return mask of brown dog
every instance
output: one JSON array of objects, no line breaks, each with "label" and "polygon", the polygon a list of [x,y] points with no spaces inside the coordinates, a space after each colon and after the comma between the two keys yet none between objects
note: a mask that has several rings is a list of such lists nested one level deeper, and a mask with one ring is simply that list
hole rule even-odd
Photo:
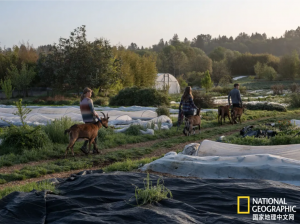
[{"label": "brown dog", "polygon": [[201,108],[199,108],[196,115],[189,116],[185,118],[185,125],[184,134],[189,136],[191,133],[193,129],[195,135],[195,130],[194,126],[198,126],[199,130],[199,133],[201,133],[200,129],[201,124],[201,120],[200,113]]},{"label": "brown dog", "polygon": [[[229,114],[230,114],[229,109],[229,105],[225,105],[227,106],[219,106],[218,109],[218,122],[219,124],[221,120],[221,124],[222,126],[222,118],[224,121],[225,124],[225,117],[227,116],[229,120],[230,124],[231,122],[231,120]],[[221,115],[221,119],[220,118]]]},{"label": "brown dog", "polygon": [[231,123],[233,124],[236,120],[238,117],[240,124],[241,122],[241,117],[242,115],[245,110],[246,106],[244,104],[242,108],[238,107],[233,107],[232,111],[231,112]]}]

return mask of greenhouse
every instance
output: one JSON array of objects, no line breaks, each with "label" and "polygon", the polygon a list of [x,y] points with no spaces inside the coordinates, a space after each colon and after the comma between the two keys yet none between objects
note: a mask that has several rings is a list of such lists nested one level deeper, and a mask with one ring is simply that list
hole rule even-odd
[{"label": "greenhouse", "polygon": [[172,94],[176,93],[180,93],[180,86],[176,78],[172,75],[168,73],[158,73],[157,76],[156,80],[156,84],[155,88],[158,90],[161,90],[169,86],[169,93]]}]

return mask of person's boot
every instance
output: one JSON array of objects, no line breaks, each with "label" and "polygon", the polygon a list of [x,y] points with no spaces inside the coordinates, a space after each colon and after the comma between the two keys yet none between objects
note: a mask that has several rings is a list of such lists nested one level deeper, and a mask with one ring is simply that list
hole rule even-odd
[{"label": "person's boot", "polygon": [[87,147],[88,142],[90,141],[86,140],[81,148],[80,148],[82,152],[86,155],[90,154],[89,153]]}]

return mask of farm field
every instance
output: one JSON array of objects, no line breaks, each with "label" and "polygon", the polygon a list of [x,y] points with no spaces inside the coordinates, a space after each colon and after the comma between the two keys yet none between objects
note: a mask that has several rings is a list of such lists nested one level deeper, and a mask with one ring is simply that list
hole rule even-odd
[{"label": "farm field", "polygon": [[[176,119],[174,119],[174,126],[169,130],[159,130],[155,131],[155,135],[134,135],[131,133],[114,133],[112,129],[100,129],[99,134],[98,148],[100,149],[100,155],[95,155],[91,154],[86,157],[79,149],[80,143],[75,144],[75,157],[73,158],[69,152],[67,159],[63,157],[68,140],[63,138],[61,143],[48,143],[45,147],[27,150],[17,149],[1,145],[0,168],[0,188],[2,197],[6,194],[13,190],[15,186],[25,186],[34,182],[55,177],[66,177],[73,173],[89,169],[103,169],[108,172],[111,171],[130,171],[135,170],[143,164],[148,163],[162,156],[169,151],[179,152],[183,150],[184,146],[190,143],[198,143],[205,139],[217,140],[219,136],[226,136],[230,139],[238,133],[244,126],[251,125],[257,125],[285,120],[290,120],[299,117],[300,111],[294,109],[286,112],[262,111],[253,111],[247,110],[245,114],[242,118],[242,124],[238,124],[232,125],[227,121],[225,125],[220,126],[216,121],[217,114],[213,112],[203,113],[201,134],[197,134],[187,137],[182,134],[183,124],[177,132]],[[293,143],[300,143],[300,138],[296,137]],[[1,136],[5,134],[7,128],[3,128]],[[61,129],[61,136],[63,130]]]}]

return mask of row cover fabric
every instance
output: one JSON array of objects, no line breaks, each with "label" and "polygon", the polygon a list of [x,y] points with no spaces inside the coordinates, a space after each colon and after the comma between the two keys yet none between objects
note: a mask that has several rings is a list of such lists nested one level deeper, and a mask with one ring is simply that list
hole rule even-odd
[{"label": "row cover fabric", "polygon": [[[164,178],[164,185],[173,193],[173,199],[163,200],[152,205],[136,206],[134,198],[135,186],[142,188],[146,174],[117,172],[105,174],[97,171],[81,173],[61,182],[57,187],[59,194],[57,195],[44,192],[39,193],[34,191],[29,193],[15,192],[0,200],[0,223],[8,223],[12,224],[21,223],[41,224],[88,223],[162,223],[220,223],[224,224],[241,223],[258,223],[258,221],[253,221],[252,214],[242,215],[237,214],[237,196],[248,196],[258,198],[285,198],[288,205],[296,206],[295,220],[300,220],[300,188],[274,181],[233,179],[229,180],[213,179],[194,179]],[[151,181],[155,184],[159,176],[150,174]],[[246,210],[246,204],[242,200],[240,210]],[[291,223],[291,221],[281,221],[281,223]],[[270,223],[264,220],[259,223]]]},{"label": "row cover fabric", "polygon": [[[32,107],[28,106],[32,111],[26,116],[25,122],[30,125],[44,125],[51,121],[55,119],[59,119],[63,117],[70,117],[74,121],[82,122],[82,118],[81,113],[79,107],[72,107],[68,106],[64,107],[35,107],[37,106]],[[109,125],[124,124],[128,124],[137,119],[149,120],[153,119],[157,117],[157,113],[151,110],[131,111],[126,111],[111,110],[107,111],[101,111],[106,114],[110,117],[109,121]],[[10,126],[9,122],[15,125],[21,125],[21,122],[19,116],[12,114],[17,112],[16,107],[8,106],[10,107],[0,107],[0,126]],[[97,108],[96,109],[100,117],[104,117]]]},{"label": "row cover fabric", "polygon": [[257,179],[264,179],[282,181],[296,185],[300,185],[300,144],[290,145],[260,146],[239,145],[216,142],[208,140],[204,140],[201,144],[193,143],[186,145],[182,153],[170,152],[163,157],[148,164],[144,165],[141,169],[143,171],[152,170],[158,172],[167,173],[175,175],[205,178],[234,178]]}]

